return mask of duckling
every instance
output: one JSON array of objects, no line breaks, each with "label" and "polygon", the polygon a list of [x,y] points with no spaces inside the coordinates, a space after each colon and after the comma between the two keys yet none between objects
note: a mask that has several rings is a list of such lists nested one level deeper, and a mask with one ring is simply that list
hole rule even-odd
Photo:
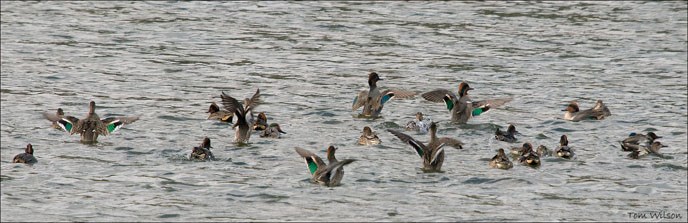
[{"label": "duckling", "polygon": [[207,119],[212,120],[218,120],[222,122],[232,123],[233,115],[234,117],[233,113],[224,110],[220,110],[219,106],[214,102],[212,102],[207,112],[205,113],[209,113],[209,115]]},{"label": "duckling", "polygon": [[421,112],[417,112],[415,116],[416,116],[416,120],[410,121],[406,124],[406,130],[409,131],[417,131],[423,134],[427,133],[429,129],[429,125],[426,123],[422,113]]},{"label": "duckling", "polygon": [[406,91],[402,90],[389,90],[389,89],[381,91],[378,88],[376,84],[377,82],[382,80],[376,72],[371,72],[368,77],[369,90],[363,90],[359,92],[357,96],[353,99],[352,111],[355,111],[361,107],[363,107],[363,111],[359,116],[370,118],[377,118],[382,110],[385,103],[390,100],[394,98],[410,98],[414,96],[415,92]]},{"label": "duckling", "polygon": [[388,129],[388,131],[399,138],[403,142],[413,147],[416,152],[423,160],[423,166],[422,170],[425,172],[440,172],[445,157],[444,150],[445,145],[451,146],[458,149],[462,149],[463,143],[457,139],[445,137],[439,138],[436,135],[438,126],[435,122],[431,122],[430,129],[430,140],[427,145],[424,144],[414,139],[410,136],[395,130]]},{"label": "duckling", "polygon": [[304,159],[311,174],[311,182],[320,184],[321,185],[329,187],[339,186],[343,177],[343,166],[347,165],[355,161],[355,159],[346,159],[338,162],[334,156],[334,151],[337,149],[332,146],[328,149],[328,160],[329,164],[325,164],[325,163],[320,157],[309,151],[305,149],[298,147],[295,148],[296,152]]},{"label": "duckling", "polygon": [[271,123],[268,128],[264,129],[260,135],[260,137],[280,138],[281,137],[281,133],[284,134],[286,134],[280,127],[278,123]]},{"label": "duckling", "polygon": [[510,124],[506,132],[503,132],[498,128],[495,133],[495,139],[501,141],[503,141],[511,143],[516,142],[515,133],[517,133],[516,129],[515,128],[512,124]]},{"label": "duckling", "polygon": [[31,144],[29,142],[26,147],[25,152],[17,155],[14,157],[12,162],[15,163],[20,163],[33,164],[37,162],[37,160],[33,155],[34,150],[33,149]]},{"label": "duckling", "polygon": [[363,132],[361,136],[359,137],[358,144],[363,145],[376,145],[381,143],[381,141],[377,135],[377,134],[374,133],[370,127],[366,126],[363,128]]},{"label": "duckling", "polygon": [[560,146],[555,150],[555,154],[559,157],[566,159],[571,159],[574,155],[575,157],[574,150],[568,146],[568,140],[566,135],[562,135],[560,139]]},{"label": "duckling", "polygon": [[504,169],[509,169],[513,167],[513,164],[506,155],[504,151],[504,149],[500,148],[497,155],[496,155],[490,160],[489,165],[489,166],[493,168]]},{"label": "duckling", "polygon": [[205,137],[200,147],[195,147],[192,149],[192,153],[190,155],[189,159],[194,160],[203,160],[201,161],[208,160],[215,160],[214,156],[210,150],[212,148],[211,145],[210,139],[207,137]]}]

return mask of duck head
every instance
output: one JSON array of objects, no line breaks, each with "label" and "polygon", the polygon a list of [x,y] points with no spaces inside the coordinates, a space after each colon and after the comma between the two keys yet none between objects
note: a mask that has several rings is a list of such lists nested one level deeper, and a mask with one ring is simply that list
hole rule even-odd
[{"label": "duck head", "polygon": [[25,153],[29,154],[33,154],[34,151],[31,144],[29,144],[31,143],[27,144],[27,146],[25,150]]},{"label": "duck head", "polygon": [[501,157],[506,157],[506,155],[504,149],[500,148],[498,151],[498,156]]},{"label": "duck head", "polygon": [[376,82],[382,80],[376,72],[372,72],[369,74],[368,81],[369,85],[372,89],[372,87],[376,87]]},{"label": "duck head", "polygon": [[662,138],[661,136],[657,136],[654,132],[649,132],[647,135],[647,137],[652,138],[650,139],[654,140],[658,138]]},{"label": "duck head", "polygon": [[208,111],[205,113],[214,113],[220,111],[220,109],[218,105],[214,102],[212,102],[212,103],[209,107]]},{"label": "duck head", "polygon": [[474,90],[474,88],[472,88],[465,82],[461,82],[458,87],[458,89],[459,97],[460,97],[464,96],[468,94],[468,90]]},{"label": "duck head", "polygon": [[513,135],[513,134],[517,133],[516,128],[515,130],[515,126],[514,126],[511,124],[510,124],[507,130],[507,132]]},{"label": "duck head", "polygon": [[201,145],[202,149],[203,148],[209,149],[213,147],[211,147],[211,142],[209,138],[207,137],[205,137]]},{"label": "duck head", "polygon": [[275,128],[278,132],[285,134],[288,134],[282,130],[278,123],[272,123],[268,126],[271,128]]},{"label": "duck head", "polygon": [[90,101],[89,106],[89,114],[94,114],[95,112],[96,103],[94,101]]},{"label": "duck head", "polygon": [[430,131],[431,135],[435,135],[437,131],[437,129],[438,127],[436,122],[431,122],[430,127]]},{"label": "duck head", "polygon": [[418,121],[422,121],[423,119],[423,114],[421,112],[417,112],[416,115],[415,115]]},{"label": "duck head", "polygon": [[59,108],[58,107],[56,114],[59,116],[64,116],[64,114],[63,109]]},{"label": "duck head", "polygon": [[368,136],[374,135],[373,134],[372,129],[370,127],[366,126],[363,129],[363,135]]},{"label": "duck head", "polygon": [[571,113],[574,113],[579,111],[579,108],[577,103],[573,102],[571,102],[566,108],[561,111],[567,111]]},{"label": "duck head", "polygon": [[337,149],[337,148],[331,145],[330,145],[327,150],[326,153],[329,162],[337,161],[336,160],[335,153]]},{"label": "duck head", "polygon": [[566,135],[565,134],[561,136],[560,141],[560,145],[563,146],[567,146],[568,144],[568,140]]}]

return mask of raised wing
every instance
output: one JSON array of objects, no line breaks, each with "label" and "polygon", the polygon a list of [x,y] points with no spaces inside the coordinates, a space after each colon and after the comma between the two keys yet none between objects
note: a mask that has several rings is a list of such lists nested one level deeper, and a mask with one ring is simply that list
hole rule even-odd
[{"label": "raised wing", "polygon": [[249,100],[248,100],[245,106],[245,111],[251,111],[256,107],[262,102],[260,98],[260,92],[258,88],[256,92]]},{"label": "raised wing", "polygon": [[445,102],[445,104],[448,110],[452,110],[456,104],[453,102],[457,101],[458,97],[452,92],[448,90],[444,89],[437,89],[423,94],[422,95],[423,98],[429,101],[436,102]]},{"label": "raised wing", "polygon": [[388,130],[389,132],[398,137],[401,141],[410,145],[411,145],[420,157],[423,158],[425,154],[428,154],[428,148],[422,143],[405,134],[395,130],[389,129]]},{"label": "raised wing", "polygon": [[485,107],[483,106],[488,106],[492,108],[496,108],[501,106],[513,100],[513,98],[499,98],[495,99],[490,99],[478,101],[473,101],[472,104],[474,108]]},{"label": "raised wing", "polygon": [[463,149],[463,143],[459,140],[453,138],[445,137],[441,137],[443,138],[439,138],[439,142],[447,146],[449,146],[453,147],[457,149]]},{"label": "raised wing", "polygon": [[66,116],[57,121],[57,124],[65,131],[71,133],[69,134],[73,134],[76,132],[72,130],[75,130],[74,126],[79,122],[79,119],[72,116]]},{"label": "raised wing", "polygon": [[134,117],[114,117],[106,118],[101,120],[105,126],[108,132],[109,134],[118,130],[126,124],[129,124],[134,122],[140,118],[136,116]]},{"label": "raised wing", "polygon": [[369,94],[368,90],[364,90],[360,92],[359,92],[357,96],[354,98],[352,106],[352,111],[354,111],[363,106],[367,103],[368,99],[368,94]]},{"label": "raised wing", "polygon": [[222,103],[224,107],[224,109],[231,113],[238,113],[240,117],[244,112],[244,107],[234,98],[222,92],[221,97]]},{"label": "raised wing", "polygon": [[299,147],[296,147],[295,150],[300,156],[304,158],[310,173],[314,175],[316,171],[321,168],[325,168],[327,166],[326,165],[322,159],[313,153],[309,151]]}]

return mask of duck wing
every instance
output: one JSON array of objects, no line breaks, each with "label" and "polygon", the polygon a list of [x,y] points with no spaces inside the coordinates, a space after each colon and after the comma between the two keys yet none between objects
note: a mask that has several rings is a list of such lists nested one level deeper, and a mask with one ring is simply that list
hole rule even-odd
[{"label": "duck wing", "polygon": [[441,137],[440,139],[439,137],[439,142],[444,145],[453,147],[457,149],[463,149],[463,143],[459,140],[453,138],[445,137]]},{"label": "duck wing", "polygon": [[421,96],[425,99],[429,101],[436,102],[445,102],[447,109],[451,111],[454,107],[455,106],[455,102],[458,101],[458,96],[452,92],[448,90],[444,89],[437,89],[432,91],[424,93]]},{"label": "duck wing", "polygon": [[430,155],[430,152],[426,145],[414,139],[410,136],[395,130],[389,129],[388,130],[388,131],[397,137],[403,142],[412,146],[417,153],[423,159],[425,155]]},{"label": "duck wing", "polygon": [[65,131],[71,134],[73,134],[77,132],[77,130],[75,127],[79,122],[80,121],[78,118],[71,116],[66,116],[56,121],[57,125],[63,129]]},{"label": "duck wing", "polygon": [[258,88],[257,90],[251,98],[250,98],[245,106],[244,110],[247,112],[251,111],[256,107],[262,102],[260,98],[260,91]]},{"label": "duck wing", "polygon": [[471,102],[474,108],[478,108],[486,106],[488,106],[491,108],[496,108],[501,106],[513,100],[513,98],[498,98],[494,99],[488,99],[484,100],[476,101]]},{"label": "duck wing", "polygon": [[354,98],[352,106],[352,111],[354,111],[363,106],[368,102],[368,97],[369,91],[367,90],[362,90],[362,91],[358,93],[358,95]]},{"label": "duck wing", "polygon": [[105,126],[107,130],[108,134],[114,132],[118,130],[126,124],[129,124],[134,122],[138,120],[139,116],[126,117],[122,116],[123,117],[111,117],[103,119],[101,121]]},{"label": "duck wing", "polygon": [[301,157],[305,159],[306,164],[309,171],[312,175],[316,173],[319,169],[323,169],[327,166],[321,158],[313,153],[305,149],[296,146],[295,150]]}]

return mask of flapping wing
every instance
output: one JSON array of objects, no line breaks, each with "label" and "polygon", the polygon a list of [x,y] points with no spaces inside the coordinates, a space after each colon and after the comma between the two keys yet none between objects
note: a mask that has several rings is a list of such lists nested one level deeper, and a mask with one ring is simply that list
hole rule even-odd
[{"label": "flapping wing", "polygon": [[73,134],[78,131],[77,130],[75,127],[75,126],[79,121],[79,119],[72,116],[66,116],[61,119],[57,121],[58,126],[59,126],[65,131],[71,134]]},{"label": "flapping wing", "polygon": [[222,92],[221,97],[222,103],[224,107],[224,109],[231,113],[235,113],[244,114],[244,109],[242,105],[234,98]]},{"label": "flapping wing", "polygon": [[411,145],[420,157],[423,158],[425,154],[428,154],[428,150],[426,146],[422,143],[405,134],[395,130],[389,129],[388,130],[388,131],[397,137],[403,142],[408,144]]},{"label": "flapping wing", "polygon": [[134,122],[139,119],[138,115],[133,117],[112,117],[106,118],[101,120],[107,130],[108,134],[114,132],[118,130],[126,124],[129,124]]},{"label": "flapping wing", "polygon": [[248,100],[246,105],[245,106],[245,111],[251,111],[255,108],[262,102],[260,98],[260,92],[258,88],[257,90],[253,96]]},{"label": "flapping wing", "polygon": [[445,97],[448,97],[453,100],[458,98],[454,93],[448,90],[444,89],[437,89],[432,91],[424,93],[421,96],[425,99],[429,101],[436,102],[443,102],[445,101]]},{"label": "flapping wing", "polygon": [[60,120],[63,119],[56,114],[52,112],[44,112],[43,114],[43,118],[44,117],[50,121],[53,122],[55,122]]},{"label": "flapping wing", "polygon": [[472,104],[473,102],[472,106],[475,108],[483,107],[484,106],[488,106],[492,108],[496,108],[501,106],[513,100],[513,98],[498,98],[494,99],[490,99],[478,101],[473,101]]},{"label": "flapping wing", "polygon": [[300,156],[304,158],[310,173],[313,175],[318,169],[324,168],[327,166],[326,165],[322,159],[313,153],[305,149],[296,146],[295,150]]},{"label": "flapping wing", "polygon": [[357,96],[354,98],[352,106],[352,111],[354,111],[366,104],[368,100],[368,94],[369,94],[368,90],[364,90],[360,92],[359,92]]},{"label": "flapping wing", "polygon": [[463,143],[459,140],[453,138],[445,137],[441,137],[443,138],[439,138],[439,142],[447,146],[449,146],[453,147],[457,149],[463,149]]}]

